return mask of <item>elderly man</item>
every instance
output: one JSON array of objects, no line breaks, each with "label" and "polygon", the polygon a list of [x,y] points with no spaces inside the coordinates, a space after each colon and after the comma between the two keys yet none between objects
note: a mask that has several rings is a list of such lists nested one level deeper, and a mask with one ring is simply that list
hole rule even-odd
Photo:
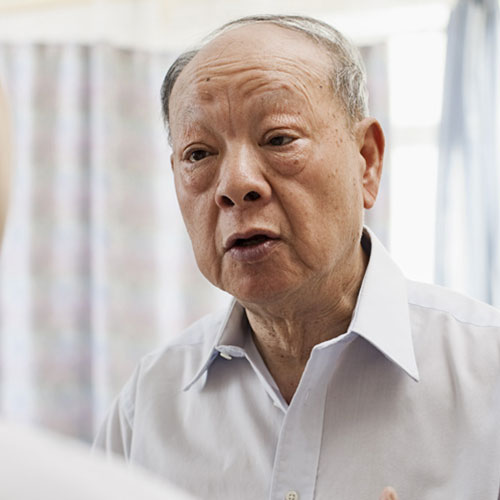
[{"label": "elderly man", "polygon": [[[382,167],[384,137],[378,121],[368,117],[365,78],[358,53],[336,30],[316,20],[291,16],[264,16],[237,20],[220,29],[200,49],[181,55],[168,72],[163,86],[162,103],[172,142],[172,166],[178,199],[199,267],[207,279],[236,298],[226,312],[202,319],[162,350],[144,358],[114,404],[96,443],[152,470],[204,498],[292,500],[372,500],[390,483],[404,500],[497,500],[500,482],[500,311],[445,290],[407,281],[373,234],[363,226],[363,212],[375,203]],[[395,498],[392,490],[386,489],[383,498]]]}]

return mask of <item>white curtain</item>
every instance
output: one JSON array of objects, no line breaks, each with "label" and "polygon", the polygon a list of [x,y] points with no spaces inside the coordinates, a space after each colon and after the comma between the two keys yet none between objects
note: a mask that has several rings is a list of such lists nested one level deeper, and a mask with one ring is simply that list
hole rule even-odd
[{"label": "white curtain", "polygon": [[440,137],[440,158],[438,190],[436,244],[436,278],[439,283],[459,289],[481,300],[500,307],[500,20],[498,0],[460,0],[453,11],[449,22],[447,56],[442,121]]},{"label": "white curtain", "polygon": [[[205,313],[223,305],[229,298],[209,285],[197,270],[175,198],[166,136],[161,119],[159,89],[171,56],[104,46],[30,45],[0,45],[0,78],[10,98],[14,131],[14,175],[13,196],[0,263],[0,412],[12,419],[26,421],[89,440],[112,399],[132,371],[140,356],[155,348]],[[385,110],[386,94],[385,48],[364,51],[374,78],[372,101]],[[369,219],[382,233],[387,226],[386,201]]]},{"label": "white curtain", "polygon": [[89,440],[111,399],[130,374],[139,357],[227,298],[213,290],[197,271],[175,199],[166,134],[160,117],[159,87],[170,61],[169,56],[97,46],[0,46],[0,74],[10,99],[14,131],[14,189],[0,264],[0,368],[1,410],[7,417],[33,422]]}]

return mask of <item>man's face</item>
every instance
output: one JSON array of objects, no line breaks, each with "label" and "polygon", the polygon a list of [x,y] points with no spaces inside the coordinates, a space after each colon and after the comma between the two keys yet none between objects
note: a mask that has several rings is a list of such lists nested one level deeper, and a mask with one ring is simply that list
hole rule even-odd
[{"label": "man's face", "polygon": [[344,112],[334,96],[328,76],[331,68],[329,58],[317,45],[302,34],[268,24],[239,27],[218,37],[200,52],[179,76],[170,99],[170,122],[173,145],[172,164],[178,200],[200,269],[211,282],[246,304],[267,304],[299,294],[314,294],[321,286],[334,281],[344,282],[354,270],[353,259],[358,252],[362,223],[362,212],[366,197],[363,178],[366,167],[358,137],[348,129]]}]

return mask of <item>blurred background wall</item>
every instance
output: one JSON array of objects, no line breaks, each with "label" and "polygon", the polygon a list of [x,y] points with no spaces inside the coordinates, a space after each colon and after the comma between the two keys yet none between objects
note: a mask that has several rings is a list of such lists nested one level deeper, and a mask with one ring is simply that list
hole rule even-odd
[{"label": "blurred background wall", "polygon": [[228,297],[208,284],[197,270],[176,202],[169,162],[169,149],[160,114],[159,89],[167,68],[179,52],[195,44],[212,29],[237,16],[259,13],[289,13],[310,15],[331,23],[350,37],[362,50],[369,76],[371,114],[382,122],[388,142],[384,180],[376,208],[365,216],[409,278],[430,282],[438,281],[500,306],[500,256],[498,252],[499,132],[498,0],[307,0],[244,1],[237,0],[0,0],[0,80],[9,97],[14,135],[13,195],[4,245],[0,257],[0,412],[9,417],[40,425],[89,441],[108,406],[142,354],[158,347],[197,318],[227,302]]}]

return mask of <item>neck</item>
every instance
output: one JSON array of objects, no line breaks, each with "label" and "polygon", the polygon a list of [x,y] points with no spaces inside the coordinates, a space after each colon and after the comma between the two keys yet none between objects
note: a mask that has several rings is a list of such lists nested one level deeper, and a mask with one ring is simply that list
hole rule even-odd
[{"label": "neck", "polygon": [[359,251],[354,257],[354,265],[349,268],[354,270],[350,276],[346,276],[341,279],[337,277],[315,284],[314,289],[300,293],[293,297],[288,296],[286,300],[263,307],[259,306],[245,305],[247,316],[252,329],[255,343],[280,390],[286,401],[290,402],[297,387],[312,349],[316,345],[345,333],[351,320],[368,261],[368,257],[359,245]]}]

